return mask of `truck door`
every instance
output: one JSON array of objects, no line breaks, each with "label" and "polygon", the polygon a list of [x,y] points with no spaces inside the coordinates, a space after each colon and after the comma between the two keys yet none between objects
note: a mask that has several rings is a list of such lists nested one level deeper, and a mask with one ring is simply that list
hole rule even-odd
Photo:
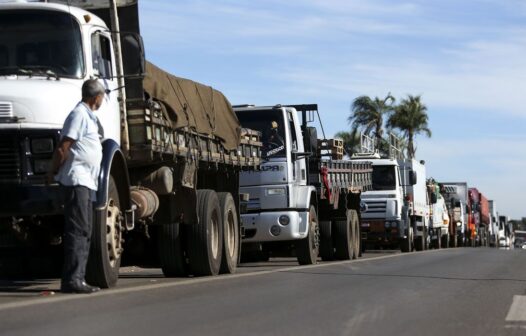
[{"label": "truck door", "polygon": [[[304,153],[304,148],[303,139],[297,137],[302,135],[300,126],[296,116],[293,110],[287,109],[287,116],[289,124],[290,134],[291,134],[290,139],[291,143],[290,144],[291,152]],[[293,161],[293,184],[302,185],[306,185],[307,174],[306,169],[306,157]]]},{"label": "truck door", "polygon": [[99,119],[103,129],[103,138],[111,138],[120,144],[120,111],[118,101],[117,81],[115,67],[115,57],[113,52],[112,41],[110,35],[102,30],[96,29],[91,34],[91,39],[90,43],[91,51],[91,61],[92,75],[100,80],[104,87],[110,92],[106,94],[103,104],[100,109],[96,114]]}]

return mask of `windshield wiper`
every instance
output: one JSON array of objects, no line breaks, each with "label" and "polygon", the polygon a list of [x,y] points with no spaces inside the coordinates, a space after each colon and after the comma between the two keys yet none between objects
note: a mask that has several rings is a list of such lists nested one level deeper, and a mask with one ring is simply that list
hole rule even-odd
[{"label": "windshield wiper", "polygon": [[36,75],[47,76],[48,80],[49,79],[53,77],[57,80],[61,79],[60,78],[56,72],[52,70],[50,66],[27,66],[24,68],[28,68],[28,70],[24,69],[25,71],[29,71],[31,73],[30,77],[32,75]]},{"label": "windshield wiper", "polygon": [[31,76],[33,72],[30,70],[25,69],[17,67],[1,67],[0,70],[0,75],[22,75]]}]

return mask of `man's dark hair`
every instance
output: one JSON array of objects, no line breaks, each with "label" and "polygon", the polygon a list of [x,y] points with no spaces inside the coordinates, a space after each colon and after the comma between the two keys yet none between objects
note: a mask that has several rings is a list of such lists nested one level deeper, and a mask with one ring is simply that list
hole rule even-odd
[{"label": "man's dark hair", "polygon": [[105,93],[105,89],[103,85],[97,80],[95,79],[89,79],[84,82],[82,88],[82,98],[83,100],[96,97],[100,95]]}]

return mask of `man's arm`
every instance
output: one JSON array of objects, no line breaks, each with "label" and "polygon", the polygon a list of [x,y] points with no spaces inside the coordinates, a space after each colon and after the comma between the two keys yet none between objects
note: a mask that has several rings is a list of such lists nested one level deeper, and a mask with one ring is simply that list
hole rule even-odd
[{"label": "man's arm", "polygon": [[51,168],[47,175],[47,182],[52,184],[54,176],[67,159],[71,147],[75,141],[68,137],[64,137],[60,142],[53,154]]}]

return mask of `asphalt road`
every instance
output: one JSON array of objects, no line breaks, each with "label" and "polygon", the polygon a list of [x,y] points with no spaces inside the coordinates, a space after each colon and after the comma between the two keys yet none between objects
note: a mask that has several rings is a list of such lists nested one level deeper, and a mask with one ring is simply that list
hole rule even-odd
[{"label": "asphalt road", "polygon": [[163,279],[158,270],[125,269],[118,288],[91,295],[46,295],[58,286],[55,280],[20,282],[0,282],[0,335],[7,335],[289,335],[526,335],[526,251],[482,248],[463,248],[404,254],[368,254],[366,258],[357,261],[329,263],[300,268],[291,260],[282,259],[267,263],[244,265],[237,275],[194,279]]}]

